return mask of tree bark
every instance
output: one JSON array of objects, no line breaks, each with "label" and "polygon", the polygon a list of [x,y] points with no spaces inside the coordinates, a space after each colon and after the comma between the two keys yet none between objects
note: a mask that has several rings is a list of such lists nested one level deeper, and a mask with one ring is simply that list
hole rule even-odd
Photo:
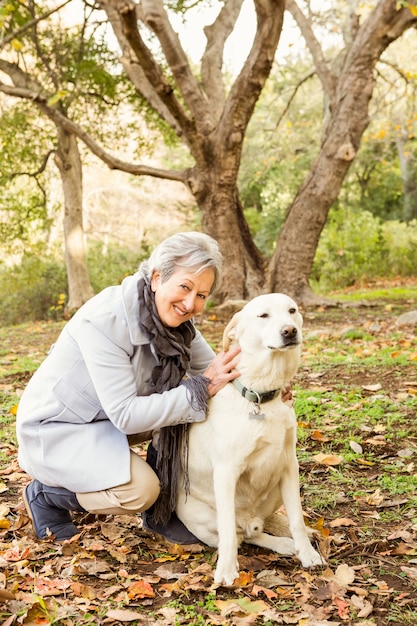
[{"label": "tree bark", "polygon": [[64,199],[64,218],[63,222],[64,232],[65,251],[69,296],[66,306],[66,314],[69,315],[76,310],[85,302],[95,294],[89,278],[84,237],[82,191],[82,166],[76,138],[62,128],[58,127],[58,144],[55,156],[55,162],[61,177]]},{"label": "tree bark", "polygon": [[359,147],[362,136],[369,123],[368,110],[374,85],[374,71],[376,63],[387,46],[417,21],[417,17],[407,8],[397,10],[395,1],[381,0],[359,28],[355,22],[350,43],[341,56],[344,60],[338,75],[326,67],[309,22],[302,16],[295,0],[288,0],[287,6],[296,20],[310,48],[329,105],[320,151],[312,168],[290,207],[285,223],[279,234],[275,251],[269,265],[269,290],[274,291],[284,291],[303,304],[312,304],[320,301],[309,286],[309,278],[319,240],[331,206],[338,196],[343,182]]}]

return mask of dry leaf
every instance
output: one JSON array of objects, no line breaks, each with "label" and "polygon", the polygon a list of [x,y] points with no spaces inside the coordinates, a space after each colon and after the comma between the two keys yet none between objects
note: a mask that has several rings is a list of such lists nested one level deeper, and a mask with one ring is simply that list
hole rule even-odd
[{"label": "dry leaf", "polygon": [[379,383],[371,385],[362,385],[362,389],[363,389],[367,391],[374,392],[378,391],[382,389],[382,385]]},{"label": "dry leaf", "polygon": [[269,608],[265,602],[261,600],[252,601],[248,598],[244,597],[242,598],[227,600],[216,600],[215,604],[224,616],[231,613],[241,612],[252,615],[257,615]]},{"label": "dry leaf", "polygon": [[150,597],[155,597],[155,593],[151,585],[146,581],[141,579],[129,585],[128,590],[128,595],[129,599],[136,599]]},{"label": "dry leaf", "polygon": [[380,494],[380,489],[378,488],[374,493],[369,496],[365,498],[365,500],[368,504],[375,505],[379,505],[383,502],[384,498],[384,496]]},{"label": "dry leaf", "polygon": [[258,585],[254,585],[251,591],[251,595],[258,596],[260,592],[261,593],[265,594],[266,597],[270,600],[270,599],[274,599],[278,597],[278,594],[272,590],[266,587],[263,587]]},{"label": "dry leaf", "polygon": [[342,526],[356,526],[357,524],[352,519],[346,518],[338,518],[330,522],[330,527],[334,528]]},{"label": "dry leaf", "polygon": [[350,441],[350,446],[353,451],[358,454],[362,454],[363,453],[363,449],[361,445],[358,443],[354,441]]},{"label": "dry leaf", "polygon": [[318,453],[312,457],[314,461],[320,464],[332,466],[338,465],[343,461],[343,457],[331,454],[322,453]]},{"label": "dry leaf", "polygon": [[337,584],[342,587],[347,587],[352,584],[355,578],[355,573],[354,569],[350,567],[346,564],[340,564],[337,568],[334,575],[332,580]]},{"label": "dry leaf", "polygon": [[312,440],[320,442],[328,442],[329,440],[329,438],[324,436],[320,431],[316,430],[314,430],[311,434],[310,436]]},{"label": "dry leaf", "polygon": [[117,621],[124,622],[132,622],[137,620],[142,621],[143,619],[143,613],[135,611],[130,610],[118,609],[111,609],[106,612],[106,617]]}]

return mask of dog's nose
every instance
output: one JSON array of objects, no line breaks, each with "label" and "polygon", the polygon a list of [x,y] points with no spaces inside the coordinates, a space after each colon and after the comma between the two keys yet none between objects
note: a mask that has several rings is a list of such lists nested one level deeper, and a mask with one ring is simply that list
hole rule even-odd
[{"label": "dog's nose", "polygon": [[290,342],[294,341],[297,337],[297,332],[298,332],[296,327],[292,325],[285,325],[281,330],[281,334],[284,340],[284,342]]}]

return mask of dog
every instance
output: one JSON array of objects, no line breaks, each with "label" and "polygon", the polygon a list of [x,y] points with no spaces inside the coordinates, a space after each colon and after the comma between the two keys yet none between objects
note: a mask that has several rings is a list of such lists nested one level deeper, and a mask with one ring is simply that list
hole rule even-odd
[{"label": "dog", "polygon": [[[215,583],[231,587],[238,576],[238,549],[242,542],[266,548],[282,555],[295,555],[306,568],[325,564],[324,560],[311,544],[303,518],[300,495],[298,462],[296,456],[296,439],[297,423],[294,409],[283,401],[282,392],[294,377],[300,363],[303,320],[296,303],[285,294],[274,293],[257,296],[234,315],[224,330],[223,349],[228,350],[232,343],[238,343],[241,349],[238,367],[240,377],[228,384],[210,400],[207,420],[189,426],[188,470],[189,488],[179,487],[176,512],[179,518],[199,540],[212,547],[218,548],[218,556],[214,578]],[[276,512],[282,504],[285,508],[287,517]]]}]

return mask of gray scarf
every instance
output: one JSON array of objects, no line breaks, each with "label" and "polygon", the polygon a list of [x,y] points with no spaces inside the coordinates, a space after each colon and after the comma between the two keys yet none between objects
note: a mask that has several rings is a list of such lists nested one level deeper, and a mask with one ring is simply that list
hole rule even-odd
[{"label": "gray scarf", "polygon": [[[139,326],[149,337],[153,353],[160,362],[153,369],[151,376],[152,392],[159,393],[181,385],[186,386],[188,398],[193,409],[207,411],[208,394],[206,389],[210,379],[203,376],[195,376],[184,380],[191,356],[191,344],[197,332],[192,321],[187,321],[174,328],[164,326],[159,317],[156,307],[154,293],[145,278],[140,278],[138,282],[139,316]],[[161,487],[160,495],[154,506],[153,517],[157,523],[166,524],[176,507],[178,482],[182,464],[184,470],[185,490],[189,492],[188,467],[188,424],[181,424],[162,428],[160,432],[157,453],[157,469]]]}]

